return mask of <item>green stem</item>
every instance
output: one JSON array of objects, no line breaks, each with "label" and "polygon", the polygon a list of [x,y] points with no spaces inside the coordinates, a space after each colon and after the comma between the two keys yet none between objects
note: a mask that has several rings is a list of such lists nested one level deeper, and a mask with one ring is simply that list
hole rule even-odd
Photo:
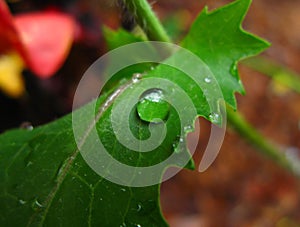
[{"label": "green stem", "polygon": [[295,91],[296,92],[300,93],[300,76],[288,69],[283,66],[280,65],[267,58],[263,57],[259,56],[261,57],[254,57],[243,61],[244,64],[249,67],[270,77],[289,88]]},{"label": "green stem", "polygon": [[171,42],[170,38],[167,34],[165,30],[159,20],[155,14],[152,10],[151,7],[147,1],[148,0],[124,0],[124,2],[128,8],[135,16],[135,18],[137,22],[143,29],[147,35],[150,40],[154,41]]},{"label": "green stem", "polygon": [[287,157],[284,152],[279,150],[262,135],[254,128],[249,124],[239,112],[235,112],[231,107],[227,107],[227,118],[230,125],[231,126],[242,136],[249,142],[257,148],[260,152],[261,153],[270,158],[283,167],[293,172],[295,171],[294,165],[291,161],[287,159]]}]

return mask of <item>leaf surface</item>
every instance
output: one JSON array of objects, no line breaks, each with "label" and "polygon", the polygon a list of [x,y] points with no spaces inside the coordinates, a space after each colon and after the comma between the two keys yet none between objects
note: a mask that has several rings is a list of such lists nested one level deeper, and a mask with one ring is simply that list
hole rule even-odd
[{"label": "leaf surface", "polygon": [[237,0],[230,4],[211,12],[206,8],[203,10],[193,24],[187,36],[182,42],[182,46],[190,50],[200,57],[209,67],[217,79],[225,99],[232,107],[236,108],[236,103],[234,95],[235,92],[245,93],[243,87],[238,75],[237,66],[237,62],[242,59],[259,54],[270,45],[267,42],[251,34],[246,32],[242,29],[241,24],[250,5],[251,0]]},{"label": "leaf surface", "polygon": [[[0,138],[0,166],[1,170],[0,177],[0,220],[1,226],[123,226],[162,226],[166,225],[161,215],[158,203],[159,193],[158,185],[141,188],[130,188],[112,183],[98,176],[85,162],[79,153],[73,135],[70,115],[52,123],[35,129],[31,131],[25,130],[14,130],[3,134]],[[110,118],[103,117],[100,124],[107,126]],[[120,150],[113,149],[110,151],[120,158]],[[86,109],[81,109],[77,114],[84,115]],[[105,133],[103,129],[99,129],[99,133]]]}]

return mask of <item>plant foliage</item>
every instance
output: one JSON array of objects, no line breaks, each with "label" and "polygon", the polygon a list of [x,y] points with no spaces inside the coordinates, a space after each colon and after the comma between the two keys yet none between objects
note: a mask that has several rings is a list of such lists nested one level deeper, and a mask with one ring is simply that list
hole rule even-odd
[{"label": "plant foliage", "polygon": [[[160,212],[159,199],[159,185],[143,187],[127,187],[109,182],[95,173],[86,163],[81,156],[74,139],[72,125],[72,116],[68,115],[50,124],[36,128],[32,130],[18,129],[7,132],[0,136],[0,226],[7,226],[168,226]],[[226,101],[235,108],[234,92],[244,92],[236,68],[237,61],[243,58],[257,54],[266,48],[268,44],[241,29],[241,23],[250,4],[250,0],[239,0],[209,13],[206,7],[195,21],[186,37],[182,42],[182,46],[195,53],[207,64],[217,80]],[[133,151],[123,146],[117,141],[112,128],[110,115],[111,107],[106,107],[96,125],[97,131],[104,145],[115,159],[132,166],[149,166],[161,162],[174,152],[174,143],[179,141],[177,136],[181,131],[177,112],[170,106],[170,113],[166,123],[168,133],[161,146],[150,152],[141,154]],[[165,78],[177,84],[192,98],[198,112],[194,117],[203,116],[211,120],[208,104],[200,88],[194,86],[192,81],[177,71],[163,65],[158,65],[155,69],[146,74],[145,78]],[[132,132],[137,138],[144,139],[149,136],[148,124],[141,120],[134,111],[129,119]],[[165,61],[182,62],[187,65],[193,70],[198,70],[197,67],[184,60],[182,53],[178,52]],[[185,145],[176,150],[179,162],[173,164],[181,167],[186,164],[179,161],[188,154]],[[108,34],[114,37],[114,42],[122,41],[122,37],[126,36],[126,43],[131,41],[129,34],[110,31]],[[98,105],[103,106],[109,95],[109,91],[100,97]],[[88,109],[88,105],[78,110],[75,114],[84,117]],[[130,98],[130,93],[125,91],[118,97],[125,100]],[[151,119],[151,111],[155,113],[155,109],[149,105],[149,114],[145,116]],[[125,120],[120,112],[120,121]],[[110,43],[111,48],[119,44]],[[143,86],[142,82],[132,86]],[[136,37],[132,41],[139,41]],[[190,162],[187,167],[192,167]],[[132,80],[128,76],[127,81]]]}]

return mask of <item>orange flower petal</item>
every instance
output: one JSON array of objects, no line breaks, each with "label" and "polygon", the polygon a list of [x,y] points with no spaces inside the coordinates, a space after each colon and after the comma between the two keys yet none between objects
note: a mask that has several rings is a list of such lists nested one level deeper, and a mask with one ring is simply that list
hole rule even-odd
[{"label": "orange flower petal", "polygon": [[25,59],[27,65],[34,73],[43,78],[51,77],[62,65],[68,53],[74,37],[75,23],[72,17],[68,16],[67,14],[56,12],[38,12],[36,13],[31,13],[15,16],[15,25],[21,37],[22,42],[27,53],[27,57]]}]

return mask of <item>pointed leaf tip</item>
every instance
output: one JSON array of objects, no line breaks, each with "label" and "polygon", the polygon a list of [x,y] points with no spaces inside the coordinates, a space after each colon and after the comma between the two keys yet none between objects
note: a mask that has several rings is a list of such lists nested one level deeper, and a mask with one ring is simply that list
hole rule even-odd
[{"label": "pointed leaf tip", "polygon": [[182,45],[196,54],[206,63],[218,81],[223,93],[225,101],[234,108],[236,108],[236,103],[234,95],[235,91],[243,94],[244,90],[237,71],[237,63],[242,59],[259,54],[269,46],[269,43],[242,29],[242,22],[251,4],[251,0],[238,0],[207,13],[207,9],[204,9],[203,11],[194,22],[189,33],[183,41]]}]

